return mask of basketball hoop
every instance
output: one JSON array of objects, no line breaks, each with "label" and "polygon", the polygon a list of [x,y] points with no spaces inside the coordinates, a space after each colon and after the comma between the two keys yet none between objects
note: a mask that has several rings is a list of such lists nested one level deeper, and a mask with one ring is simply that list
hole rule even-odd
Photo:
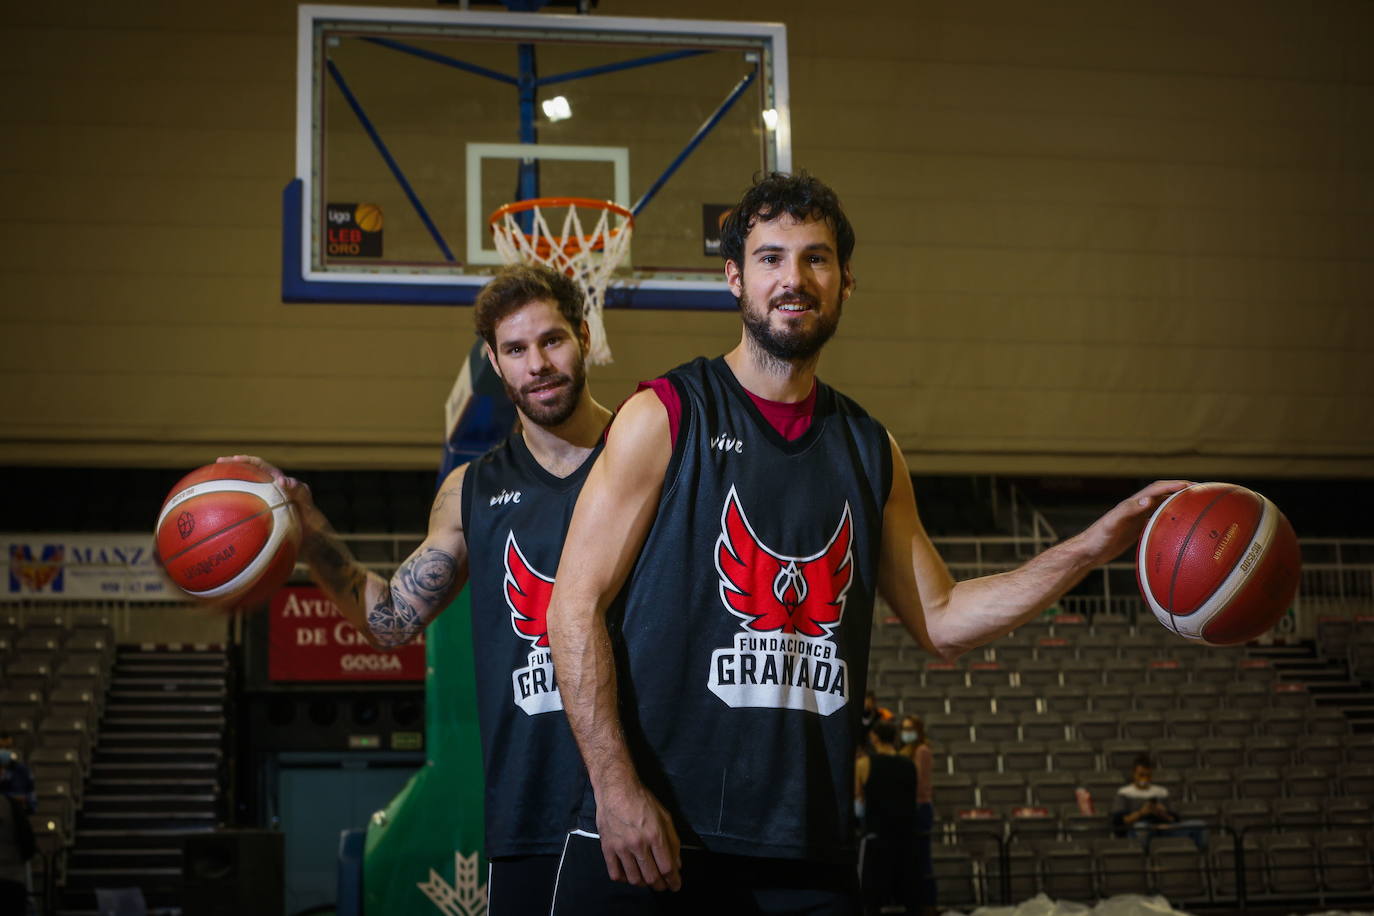
[{"label": "basketball hoop", "polygon": [[[608,364],[612,358],[602,319],[607,282],[627,255],[634,222],[632,211],[610,201],[570,197],[529,199],[499,207],[489,218],[495,245],[505,263],[539,264],[565,273],[577,283],[584,293],[591,338],[590,362],[594,365]],[[545,210],[566,209],[559,233],[552,231]],[[597,212],[598,216],[589,233],[584,228],[578,209]],[[518,214],[532,213],[532,232],[526,233],[519,224]],[[616,226],[609,225],[613,214],[619,219]]]}]

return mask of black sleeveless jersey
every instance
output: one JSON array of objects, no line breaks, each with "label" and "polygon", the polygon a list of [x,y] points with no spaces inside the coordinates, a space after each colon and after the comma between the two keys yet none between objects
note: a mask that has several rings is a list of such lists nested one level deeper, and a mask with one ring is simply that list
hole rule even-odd
[{"label": "black sleeveless jersey", "polygon": [[485,828],[488,857],[561,852],[585,781],[581,758],[566,720],[553,671],[547,631],[547,607],[574,504],[601,446],[569,477],[561,479],[547,472],[530,453],[522,435],[514,433],[503,443],[470,464],[463,480],[462,511],[467,543],[479,723],[485,773]]},{"label": "black sleeveless jersey", "polygon": [[[844,862],[853,859],[853,756],[863,703],[882,520],[893,468],[886,430],[852,401],[819,382],[811,429],[789,443],[767,422],[722,358],[702,358],[667,373],[682,399],[682,419],[653,528],[609,619],[616,648],[621,710],[627,741],[642,780],[672,814],[683,841],[723,853]],[[582,827],[594,830],[594,805],[589,797],[583,805]]]}]

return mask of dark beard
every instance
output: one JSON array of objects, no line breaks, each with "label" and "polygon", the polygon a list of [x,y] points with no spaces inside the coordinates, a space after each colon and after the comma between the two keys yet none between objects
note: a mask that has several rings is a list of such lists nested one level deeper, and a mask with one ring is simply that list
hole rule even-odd
[{"label": "dark beard", "polygon": [[[750,340],[761,354],[778,362],[790,364],[807,361],[816,356],[837,330],[843,299],[838,299],[834,313],[828,316],[820,312],[818,299],[805,293],[795,292],[774,297],[769,303],[769,308],[759,313],[755,311],[747,295],[741,296],[739,303],[742,319]],[[805,304],[816,310],[818,319],[814,330],[775,330],[770,323],[770,312],[774,307],[791,302]]]},{"label": "dark beard", "polygon": [[[568,420],[575,411],[586,383],[585,363],[580,357],[573,368],[572,375],[556,374],[543,378],[518,390],[503,380],[503,384],[509,398],[527,418],[541,427],[550,428],[559,426]],[[529,396],[529,390],[553,382],[569,383],[555,400],[548,402],[536,402]]]}]

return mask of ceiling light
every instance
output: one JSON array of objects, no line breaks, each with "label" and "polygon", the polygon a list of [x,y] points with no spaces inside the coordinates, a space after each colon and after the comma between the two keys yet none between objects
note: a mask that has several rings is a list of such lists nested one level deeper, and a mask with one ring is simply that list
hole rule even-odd
[{"label": "ceiling light", "polygon": [[541,103],[542,110],[548,119],[552,122],[563,120],[571,117],[572,113],[570,104],[566,98],[560,95]]}]

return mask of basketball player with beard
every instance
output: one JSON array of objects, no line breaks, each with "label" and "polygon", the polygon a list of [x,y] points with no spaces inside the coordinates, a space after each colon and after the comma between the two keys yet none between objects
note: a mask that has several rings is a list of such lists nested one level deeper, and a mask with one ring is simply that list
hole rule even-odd
[{"label": "basketball player with beard", "polygon": [[587,767],[589,786],[563,856],[553,913],[856,913],[859,905],[854,860],[851,794],[875,590],[881,591],[917,642],[939,657],[954,658],[1036,616],[1095,567],[1115,557],[1136,539],[1153,507],[1183,482],[1157,482],[1117,506],[1085,531],[1008,573],[955,584],[920,523],[904,455],[894,439],[862,407],[815,378],[818,359],[856,285],[850,263],[855,234],[833,191],[808,175],[769,174],[756,183],[727,217],[721,234],[726,280],[738,301],[743,325],[739,344],[721,358],[695,360],[647,384],[623,406],[574,512],[550,608],[550,636],[568,718]]},{"label": "basketball player with beard", "polygon": [[543,267],[513,266],[503,270],[481,290],[473,307],[478,331],[486,342],[486,355],[516,407],[519,423],[509,437],[482,457],[449,473],[433,502],[426,539],[388,581],[357,562],[311,499],[310,489],[258,458],[239,456],[222,460],[247,461],[267,470],[295,502],[303,525],[302,554],[317,582],[373,647],[390,648],[412,642],[470,581],[478,701],[486,784],[486,853],[492,864],[487,883],[491,916],[518,916],[549,911],[559,854],[583,781],[581,762],[564,716],[549,655],[546,622],[547,601],[576,497],[600,449],[611,412],[593,399],[586,385],[585,360],[591,344],[581,292],[567,276]]}]

